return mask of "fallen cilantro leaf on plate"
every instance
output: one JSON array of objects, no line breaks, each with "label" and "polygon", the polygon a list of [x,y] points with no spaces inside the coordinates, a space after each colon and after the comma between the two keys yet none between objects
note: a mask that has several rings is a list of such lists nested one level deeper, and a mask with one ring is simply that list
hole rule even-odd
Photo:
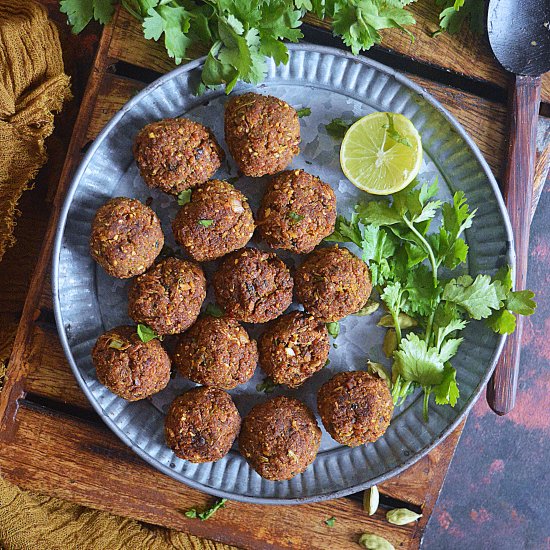
[{"label": "fallen cilantro leaf on plate", "polygon": [[256,391],[260,392],[264,392],[266,394],[272,393],[278,386],[278,384],[275,384],[271,378],[267,377],[262,382],[256,385]]},{"label": "fallen cilantro leaf on plate", "polygon": [[329,123],[325,125],[325,129],[330,136],[336,139],[343,139],[347,131],[354,121],[346,121],[340,118],[335,118]]},{"label": "fallen cilantro leaf on plate", "polygon": [[298,117],[301,118],[308,116],[311,114],[311,109],[307,107],[305,108],[299,109],[297,112]]},{"label": "fallen cilantro leaf on plate", "polygon": [[340,323],[338,322],[331,322],[326,324],[329,335],[333,338],[337,338],[340,332]]}]

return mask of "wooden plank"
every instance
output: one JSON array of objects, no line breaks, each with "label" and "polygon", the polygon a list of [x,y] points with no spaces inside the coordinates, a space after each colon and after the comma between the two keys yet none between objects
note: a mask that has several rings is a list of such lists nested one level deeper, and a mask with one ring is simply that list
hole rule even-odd
[{"label": "wooden plank", "polygon": [[[370,518],[361,509],[361,503],[348,499],[297,506],[262,506],[231,502],[210,521],[200,521],[186,518],[184,512],[190,507],[206,507],[214,499],[181,484],[151,468],[129,449],[98,426],[92,425],[75,418],[29,407],[23,401],[17,419],[17,429],[8,441],[0,435],[2,446],[0,465],[4,476],[20,486],[74,501],[84,505],[105,510],[121,515],[129,515],[140,520],[173,528],[244,548],[263,548],[326,549],[328,539],[332,548],[350,548],[361,533],[367,531],[382,535],[393,543],[396,548],[417,548],[419,541],[413,536],[419,525],[393,526],[385,521],[383,508]],[[323,521],[334,515],[337,519],[332,529]]]},{"label": "wooden plank", "polygon": [[[485,38],[474,34],[467,30],[457,35],[442,34],[435,38],[431,38],[431,34],[437,29],[437,7],[432,0],[424,0],[414,4],[409,8],[419,23],[412,29],[416,37],[413,44],[405,34],[393,29],[383,32],[382,48],[409,57],[415,61],[426,64],[446,72],[450,71],[478,81],[494,84],[500,87],[507,87],[508,75],[494,59]],[[153,42],[145,39],[139,22],[124,10],[120,11],[109,54],[113,57],[132,64],[159,72],[167,72],[175,67],[173,60],[169,59],[161,42]],[[550,73],[543,78],[542,99],[546,102],[550,102]],[[308,16],[306,20],[312,24],[330,29],[330,23]],[[204,50],[197,49],[189,52],[189,57],[192,59],[204,54]]]}]

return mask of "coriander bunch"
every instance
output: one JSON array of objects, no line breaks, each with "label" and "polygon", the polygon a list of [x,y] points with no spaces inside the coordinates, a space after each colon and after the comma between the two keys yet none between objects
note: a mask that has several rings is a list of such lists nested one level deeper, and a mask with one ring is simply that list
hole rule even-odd
[{"label": "coriander bunch", "polygon": [[[208,55],[203,69],[200,91],[206,87],[225,85],[228,94],[239,80],[255,84],[262,81],[266,73],[266,56],[278,64],[286,64],[289,56],[285,42],[297,42],[304,36],[300,30],[305,14],[309,12],[331,21],[333,31],[356,55],[381,42],[380,30],[397,27],[414,39],[407,27],[415,24],[415,20],[406,7],[416,0],[120,0],[121,6],[141,22],[145,38],[163,42],[168,54],[177,64],[189,59],[189,48],[199,49]],[[81,32],[92,19],[106,24],[112,17],[119,0],[60,0],[60,9],[67,17],[74,33]],[[485,0],[424,0],[442,2],[441,28],[456,32],[466,18],[482,22],[483,9],[480,16],[474,8]]]},{"label": "coriander bunch", "polygon": [[[427,420],[429,398],[433,392],[437,404],[454,406],[459,396],[455,370],[451,363],[463,340],[460,334],[470,320],[485,319],[491,329],[501,334],[513,332],[516,321],[512,312],[524,315],[531,315],[536,307],[531,290],[513,292],[510,268],[505,266],[493,277],[481,273],[474,278],[464,272],[452,278],[448,275],[465,263],[469,248],[462,236],[465,230],[471,227],[476,212],[470,210],[463,192],[459,191],[454,194],[452,202],[443,202],[435,198],[438,188],[437,182],[432,185],[413,186],[395,194],[391,200],[374,201],[357,205],[350,219],[338,218],[335,232],[325,240],[340,242],[352,242],[362,249],[363,260],[369,264],[373,283],[393,320],[391,330],[396,330],[395,349],[389,351],[393,358],[392,373],[392,396],[396,404],[401,404],[417,386],[424,390],[424,416]],[[431,228],[437,213],[441,213],[441,221],[437,227]]]}]

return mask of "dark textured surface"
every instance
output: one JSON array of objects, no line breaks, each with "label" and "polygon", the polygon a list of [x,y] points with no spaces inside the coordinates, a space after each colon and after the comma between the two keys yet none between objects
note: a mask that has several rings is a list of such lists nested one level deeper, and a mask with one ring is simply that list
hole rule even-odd
[{"label": "dark textured surface", "polygon": [[538,311],[525,321],[516,407],[508,416],[498,417],[489,408],[483,396],[479,400],[469,417],[437,505],[428,525],[423,542],[423,549],[541,550],[550,548],[550,306],[548,298],[550,279],[550,245],[548,231],[550,211],[550,191],[548,181],[532,225],[527,286],[537,293]]}]

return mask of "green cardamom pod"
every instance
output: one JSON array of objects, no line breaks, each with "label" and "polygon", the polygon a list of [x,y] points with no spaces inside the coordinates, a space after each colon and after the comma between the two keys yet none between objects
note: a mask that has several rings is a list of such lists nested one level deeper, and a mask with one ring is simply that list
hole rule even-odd
[{"label": "green cardamom pod", "polygon": [[389,358],[393,357],[393,353],[397,348],[397,343],[398,345],[396,331],[390,328],[387,331],[384,338],[382,348],[385,355]]},{"label": "green cardamom pod", "polygon": [[356,316],[366,316],[370,315],[376,311],[377,311],[380,305],[380,303],[374,300],[370,299],[369,299],[363,307],[355,313],[353,314]]},{"label": "green cardamom pod", "polygon": [[363,509],[371,516],[375,514],[378,508],[379,504],[379,492],[377,487],[378,486],[374,485],[370,488],[365,490],[363,494]]},{"label": "green cardamom pod", "polygon": [[418,514],[408,509],[404,508],[397,508],[387,512],[386,517],[387,521],[392,524],[400,526],[413,522],[417,520],[422,517],[422,514]]},{"label": "green cardamom pod", "polygon": [[395,547],[388,541],[382,537],[371,533],[365,533],[361,535],[359,540],[359,544],[368,550],[395,550]]},{"label": "green cardamom pod", "polygon": [[[398,322],[399,326],[402,330],[414,327],[418,325],[417,320],[410,316],[404,313],[398,313]],[[391,314],[385,314],[379,321],[377,325],[383,327],[391,328],[395,326],[393,318]]]}]

